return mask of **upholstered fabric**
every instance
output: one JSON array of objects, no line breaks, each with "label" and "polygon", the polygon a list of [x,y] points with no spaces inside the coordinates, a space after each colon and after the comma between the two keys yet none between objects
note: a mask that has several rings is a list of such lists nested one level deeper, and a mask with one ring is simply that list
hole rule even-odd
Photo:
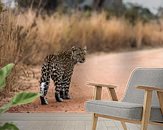
[{"label": "upholstered fabric", "polygon": [[[93,100],[91,101],[87,101],[86,104],[86,110],[89,112],[91,112],[99,114],[106,115],[110,116],[123,118],[133,120],[141,120],[142,116],[143,106],[142,104],[131,103],[125,102],[109,101],[97,100]],[[163,116],[161,114],[160,108],[157,107],[153,107],[151,113],[151,121],[159,122],[163,122]]]},{"label": "upholstered fabric", "polygon": [[[142,85],[148,86],[157,87],[163,88],[163,68],[138,68],[134,70],[130,78],[128,83],[127,88],[126,95],[125,93],[124,99],[121,100],[125,102],[136,103],[143,104],[144,100],[144,91],[139,89],[136,89],[137,86]],[[155,91],[154,91],[152,101],[152,106],[159,106],[158,98]]]},{"label": "upholstered fabric", "polygon": [[[97,100],[91,101],[87,101],[86,104],[86,109],[87,111],[110,116],[118,117],[135,120],[141,120],[142,116],[142,112],[144,99],[144,90],[140,90],[135,88],[138,86],[145,86],[158,87],[163,88],[163,68],[136,68],[131,75],[130,79],[129,79],[127,87],[125,96],[124,97],[121,101],[122,102],[105,101]],[[162,122],[163,122],[163,116],[161,113],[160,107],[159,105],[158,98],[156,94],[156,92],[154,92],[152,100],[152,106],[151,117],[151,121]]]}]

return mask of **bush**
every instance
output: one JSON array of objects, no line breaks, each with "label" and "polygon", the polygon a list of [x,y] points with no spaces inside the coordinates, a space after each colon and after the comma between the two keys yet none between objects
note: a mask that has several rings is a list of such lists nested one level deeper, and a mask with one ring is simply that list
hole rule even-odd
[{"label": "bush", "polygon": [[[10,74],[12,75],[7,78],[9,79],[5,88],[4,93],[8,93],[11,91],[18,91],[18,88],[23,85],[19,83],[18,82],[21,76],[23,76],[27,77],[27,71],[30,69],[27,69],[26,65],[30,63],[34,63],[33,60],[34,62],[33,58],[36,58],[40,48],[37,43],[38,43],[36,33],[34,33],[32,32],[36,29],[33,27],[29,26],[27,27],[26,25],[26,28],[20,25],[18,25],[18,20],[15,15],[12,14],[12,12],[5,11],[0,14],[0,56],[1,54],[0,61],[0,67],[1,67],[11,62],[15,64],[15,66],[12,73]],[[1,97],[3,95],[2,92],[0,93]]]},{"label": "bush", "polygon": [[[8,110],[10,109],[8,108],[14,107],[20,105],[27,104],[32,102],[39,96],[41,95],[37,93],[26,92],[22,92],[20,93],[19,93],[12,98],[10,102],[6,104],[1,107],[0,108],[0,114],[1,114],[7,111]],[[6,85],[6,78],[10,75],[11,71],[14,66],[14,64],[8,64],[8,65],[0,69],[0,90],[2,91]],[[19,130],[14,124],[10,123],[6,123],[2,126],[0,126],[0,130]]]},{"label": "bush", "polygon": [[138,22],[136,21],[143,21],[141,22],[146,23],[155,18],[154,14],[151,13],[149,9],[141,7],[142,6],[136,5],[130,3],[128,4],[127,4],[125,8],[124,15],[127,20],[134,25]]},{"label": "bush", "polygon": [[39,10],[42,9],[47,10],[45,11],[55,10],[58,4],[58,0],[16,0],[17,4],[18,2],[18,7],[21,8],[27,8],[27,9],[31,8]]},{"label": "bush", "polygon": [[0,13],[1,13],[3,9],[3,5],[1,1],[1,0],[0,1]]}]

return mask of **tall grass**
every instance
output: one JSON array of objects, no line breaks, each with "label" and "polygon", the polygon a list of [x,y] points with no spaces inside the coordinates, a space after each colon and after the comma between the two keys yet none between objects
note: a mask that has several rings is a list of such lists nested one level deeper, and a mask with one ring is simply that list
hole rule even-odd
[{"label": "tall grass", "polygon": [[8,78],[7,81],[7,85],[4,91],[6,92],[1,92],[1,96],[3,94],[8,94],[11,90],[14,91],[18,91],[19,86],[21,86],[21,84],[18,84],[18,81],[22,75],[26,75],[26,69],[25,71],[26,65],[25,67],[24,63],[28,63],[34,53],[37,53],[36,45],[34,44],[35,40],[33,37],[34,35],[28,30],[30,29],[26,29],[23,27],[18,25],[18,23],[16,17],[10,12],[4,12],[0,14],[0,67],[2,67],[9,63],[14,63],[15,65],[15,67],[12,73]]},{"label": "tall grass", "polygon": [[56,13],[50,16],[46,15],[36,15],[36,13],[30,10],[22,14],[16,15],[11,12],[4,12],[0,14],[0,68],[6,64],[11,62],[16,64],[15,73],[10,77],[15,77],[9,81],[8,90],[11,90],[16,84],[18,78],[25,72],[22,66],[25,64],[28,65],[41,64],[45,56],[50,53],[57,53],[58,51],[66,49],[70,47],[75,44],[78,44],[82,46],[87,45],[88,52],[95,52],[100,51],[109,52],[115,50],[127,49],[135,47],[136,48],[141,48],[145,46],[163,46],[163,21],[158,22],[154,21],[144,24],[142,22],[138,21],[134,26],[127,21],[123,18],[118,18],[112,17],[109,20],[104,12],[100,13],[93,13],[89,16],[82,13],[75,13],[71,15],[58,14]]},{"label": "tall grass", "polygon": [[33,24],[33,20],[37,29],[37,34],[39,38],[42,49],[46,47],[50,53],[58,51],[58,50],[66,48],[77,42],[82,45],[87,45],[90,52],[103,51],[108,52],[112,50],[117,50],[123,48],[137,47],[138,48],[142,47],[146,45],[153,46],[163,45],[163,36],[162,38],[163,33],[162,26],[163,28],[163,23],[161,20],[160,24],[154,21],[144,24],[139,20],[134,26],[127,21],[123,18],[115,18],[107,19],[105,12],[99,14],[93,13],[89,18],[81,13],[76,13],[70,16],[66,15],[59,15],[55,14],[51,16],[46,15],[42,16],[40,14],[37,18],[35,13],[30,10],[28,12],[22,15],[19,15],[19,19],[21,19],[19,23],[24,26],[28,27]]}]

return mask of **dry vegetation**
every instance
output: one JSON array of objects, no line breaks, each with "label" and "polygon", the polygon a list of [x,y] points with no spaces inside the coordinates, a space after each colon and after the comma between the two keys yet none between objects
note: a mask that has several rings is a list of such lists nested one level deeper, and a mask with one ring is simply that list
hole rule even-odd
[{"label": "dry vegetation", "polygon": [[[117,50],[123,48],[127,48],[136,47],[140,48],[146,45],[152,46],[156,46],[163,45],[163,29],[162,31],[163,24],[162,20],[158,25],[158,21],[152,21],[148,23],[144,24],[142,22],[138,22],[133,26],[123,18],[111,18],[108,20],[104,12],[99,14],[93,14],[89,17],[84,15],[80,13],[76,13],[72,15],[61,15],[55,14],[51,16],[46,15],[42,16],[40,14],[37,18],[35,12],[29,11],[23,15],[19,15],[18,19],[18,24],[28,28],[34,25],[36,29],[34,33],[37,35],[42,49],[46,47],[51,52],[55,52],[61,49],[66,48],[70,46],[76,41],[83,45],[87,45],[89,52],[103,51],[108,52],[111,50]],[[45,49],[45,53],[47,52]]]},{"label": "dry vegetation", "polygon": [[6,64],[11,62],[16,64],[16,66],[12,78],[9,83],[7,91],[9,91],[17,85],[15,82],[23,74],[27,75],[23,65],[32,65],[40,63],[48,53],[55,53],[62,49],[66,49],[74,44],[74,42],[78,42],[81,45],[87,45],[89,52],[93,52],[102,51],[109,52],[113,50],[119,50],[133,48],[141,48],[145,46],[163,46],[163,22],[158,23],[154,21],[144,24],[142,22],[138,22],[133,26],[123,18],[114,18],[107,19],[105,13],[93,14],[89,17],[84,15],[80,13],[76,13],[72,15],[63,15],[55,14],[51,16],[45,15],[44,16],[38,15],[36,18],[36,13],[30,10],[23,14],[15,15],[10,12],[4,12],[0,14],[0,68]]},{"label": "dry vegetation", "polygon": [[27,65],[29,62],[34,53],[37,53],[37,44],[33,44],[35,43],[34,35],[30,31],[30,29],[26,29],[22,27],[17,25],[17,20],[15,16],[12,13],[6,12],[0,14],[0,59],[0,67],[2,67],[9,63],[14,63],[15,65],[13,72],[8,78],[8,83],[7,81],[6,89],[2,92],[0,92],[0,95],[3,96],[10,96],[7,94],[11,91],[16,92],[22,87],[22,84],[19,82],[18,81],[24,76],[28,77],[30,74],[28,73],[32,73],[30,71],[26,71]]}]

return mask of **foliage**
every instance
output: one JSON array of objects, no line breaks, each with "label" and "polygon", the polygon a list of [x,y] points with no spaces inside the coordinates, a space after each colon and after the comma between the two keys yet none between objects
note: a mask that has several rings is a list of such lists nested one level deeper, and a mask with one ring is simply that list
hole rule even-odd
[{"label": "foliage", "polygon": [[128,3],[122,6],[123,7],[116,9],[118,8],[112,7],[108,8],[105,10],[107,15],[107,19],[108,19],[115,16],[118,17],[123,17],[127,20],[133,25],[137,24],[135,23],[142,21],[140,22],[145,23],[149,22],[149,21],[157,18],[156,15],[155,15],[147,8],[142,7],[142,6],[130,3]]},{"label": "foliage", "polygon": [[[10,102],[6,104],[1,107],[0,108],[0,114],[1,114],[7,111],[8,109],[9,111],[9,108],[19,105],[27,104],[32,102],[39,96],[41,95],[37,93],[27,92],[21,92],[19,93],[12,98]],[[7,76],[11,73],[11,71],[14,66],[14,64],[9,64],[7,65],[1,69],[0,70],[0,88],[3,89],[6,83],[5,84]],[[0,126],[0,130],[19,130],[14,124],[10,123],[6,123],[2,126]]]},{"label": "foliage", "polygon": [[1,0],[0,1],[0,13],[1,13],[3,9],[3,5],[1,1]]},{"label": "foliage", "polygon": [[12,98],[11,102],[12,106],[22,105],[27,104],[33,102],[39,95],[40,97],[40,94],[31,92],[23,92],[19,93]]},{"label": "foliage", "polygon": [[14,66],[14,64],[9,64],[7,65],[1,69],[0,70],[0,90],[1,90],[5,87],[6,83],[5,85],[6,82],[6,79],[9,74],[10,74],[12,69]]},{"label": "foliage", "polygon": [[0,126],[0,130],[19,130],[14,124],[10,123],[6,123],[2,126]]},{"label": "foliage", "polygon": [[128,3],[125,7],[124,15],[127,20],[134,25],[136,24],[138,20],[143,22],[144,23],[148,22],[152,19],[155,18],[154,14],[152,14],[150,10],[146,8],[144,8],[138,5],[133,5],[135,4]]},{"label": "foliage", "polygon": [[26,8],[31,8],[31,7],[35,9],[42,9],[49,10],[53,10],[57,7],[58,1],[59,0],[16,0],[16,2],[17,2],[19,7]]},{"label": "foliage", "polygon": [[19,105],[22,105],[30,103],[34,101],[40,94],[36,93],[28,92],[21,92],[19,93],[13,97],[9,103],[4,105],[0,108],[0,114],[6,112],[8,109],[9,111],[9,108]]}]

